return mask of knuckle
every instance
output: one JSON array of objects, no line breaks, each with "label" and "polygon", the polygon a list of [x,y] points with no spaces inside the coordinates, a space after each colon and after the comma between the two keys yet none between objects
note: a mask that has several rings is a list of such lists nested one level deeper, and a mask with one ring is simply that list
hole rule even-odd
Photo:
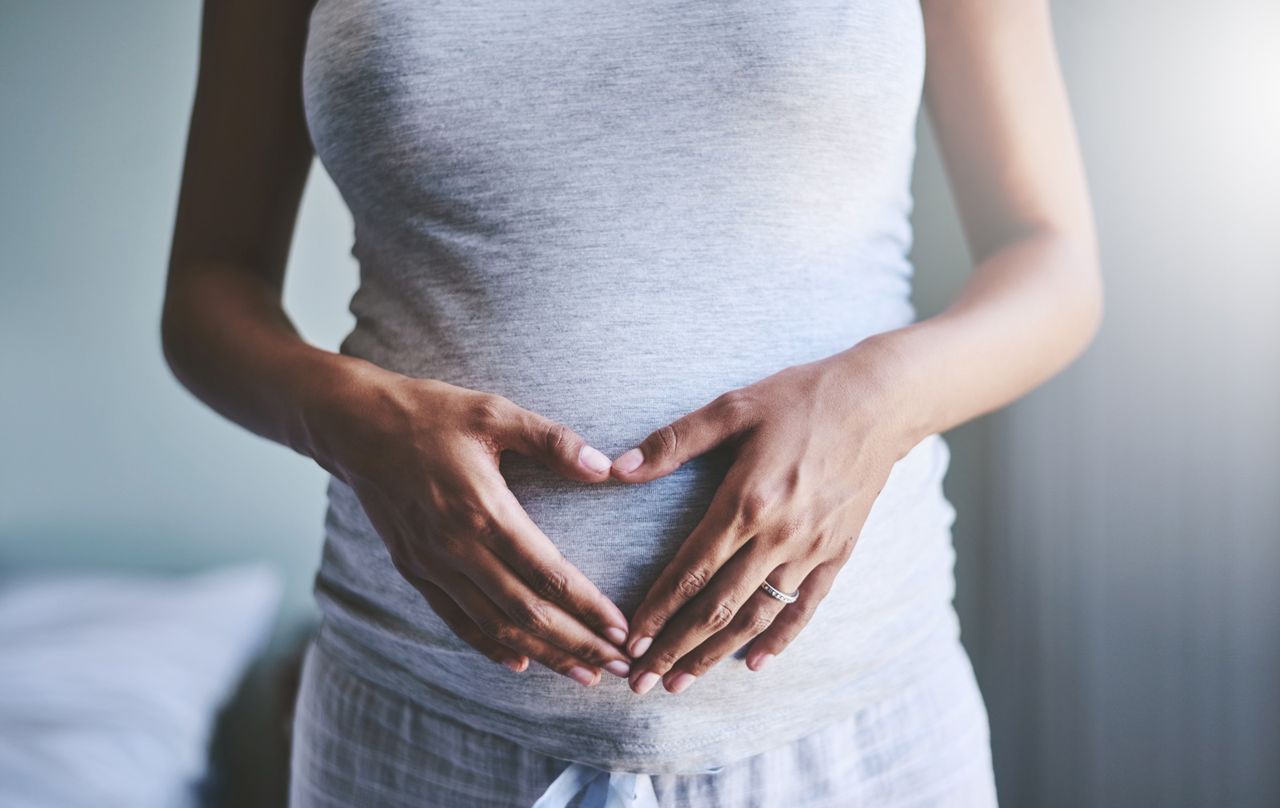
[{"label": "knuckle", "polygon": [[439,533],[435,539],[436,549],[444,558],[456,560],[464,559],[471,545],[470,535],[450,530]]},{"label": "knuckle", "polygon": [[751,396],[740,390],[734,390],[722,394],[714,401],[714,407],[718,420],[733,428],[745,427],[751,423],[754,418],[756,408]]},{"label": "knuckle", "polygon": [[508,644],[515,638],[517,631],[514,625],[499,617],[493,616],[485,618],[478,622],[478,627],[484,635],[501,644]]},{"label": "knuckle", "polygon": [[600,650],[597,645],[590,641],[585,640],[576,644],[574,648],[570,649],[574,656],[594,666],[601,666],[607,662],[603,654]]},{"label": "knuckle", "polygon": [[531,633],[541,635],[546,631],[550,623],[550,617],[547,608],[543,602],[534,600],[518,600],[511,604],[510,610],[511,618],[519,627]]},{"label": "knuckle", "polygon": [[667,648],[658,652],[655,656],[653,661],[656,666],[664,671],[673,668],[680,659],[682,657],[674,648]]},{"label": "knuckle", "polygon": [[810,536],[808,542],[808,549],[811,555],[815,557],[825,557],[833,552],[838,550],[831,534],[825,531],[820,531]]},{"label": "knuckle", "polygon": [[752,488],[741,492],[734,501],[733,506],[735,521],[740,525],[748,529],[758,527],[763,524],[766,518],[772,509],[774,500],[768,493],[761,489]]},{"label": "knuckle", "polygon": [[813,537],[805,523],[799,519],[785,519],[774,528],[776,539],[780,544],[788,544],[803,538],[808,541],[811,547],[815,549],[821,540],[819,537]]},{"label": "knuckle", "polygon": [[489,434],[496,431],[506,418],[507,410],[505,398],[496,394],[485,393],[477,396],[471,404],[468,416],[473,429],[482,434]]},{"label": "knuckle", "polygon": [[700,622],[704,628],[712,632],[716,632],[726,627],[732,620],[735,613],[732,604],[723,601],[716,604],[710,611],[705,614]]},{"label": "knuckle", "polygon": [[646,616],[642,617],[638,615],[634,622],[640,632],[645,636],[654,637],[661,633],[668,623],[670,616],[668,612],[655,610]]},{"label": "knuckle", "polygon": [[847,561],[853,550],[853,542],[829,535],[821,536],[814,542],[812,556],[816,558],[833,559],[843,562]]},{"label": "knuckle", "polygon": [[816,609],[816,605],[807,599],[803,598],[795,603],[787,605],[786,608],[791,611],[790,617],[792,626],[802,626],[812,617]]},{"label": "knuckle", "polygon": [[706,585],[709,576],[704,568],[694,568],[683,573],[676,582],[676,593],[686,599],[692,598],[701,592]]},{"label": "knuckle", "polygon": [[456,501],[456,495],[440,485],[432,484],[425,493],[422,500],[432,514],[449,515]]},{"label": "knuckle", "polygon": [[560,570],[544,567],[539,567],[532,572],[530,584],[532,589],[539,597],[549,600],[561,600],[565,596],[568,586],[567,576]]},{"label": "knuckle", "polygon": [[788,469],[785,475],[784,484],[785,489],[789,494],[793,494],[798,491],[804,486],[806,479],[803,466],[795,465]]},{"label": "knuckle", "polygon": [[775,614],[771,611],[763,609],[758,609],[752,614],[748,623],[748,629],[753,635],[757,635],[767,630],[773,623],[775,619]]},{"label": "knuckle", "polygon": [[495,526],[493,518],[484,508],[468,503],[455,503],[450,506],[449,519],[452,524],[456,526],[458,533],[468,539],[483,539],[491,537],[495,531]]},{"label": "knuckle", "polygon": [[844,537],[836,540],[837,550],[835,556],[842,564],[848,560],[852,554],[857,540],[856,536]]},{"label": "knuckle", "polygon": [[688,672],[700,677],[716,665],[717,665],[723,656],[718,653],[706,653],[698,656],[690,668]]},{"label": "knuckle", "polygon": [[658,429],[653,436],[653,448],[660,457],[674,456],[677,452],[680,441],[678,430],[672,425],[668,424]]},{"label": "knuckle", "polygon": [[546,426],[542,437],[544,448],[550,453],[559,455],[566,452],[573,442],[573,434],[566,425],[556,423],[551,423]]}]

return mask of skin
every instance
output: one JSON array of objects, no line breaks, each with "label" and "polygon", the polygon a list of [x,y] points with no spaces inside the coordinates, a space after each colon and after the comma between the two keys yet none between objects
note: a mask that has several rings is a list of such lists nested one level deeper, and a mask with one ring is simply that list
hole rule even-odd
[{"label": "skin", "polygon": [[[925,94],[976,268],[958,298],[940,315],[873,337],[827,359],[789,369],[725,395],[652,434],[637,449],[609,462],[575,432],[498,395],[405,376],[306,344],[281,305],[285,266],[303,187],[313,159],[299,92],[308,0],[219,0],[205,4],[200,65],[162,318],[164,352],[177,378],[211,408],[256,433],[305,454],[354,489],[397,570],[460,637],[489,658],[520,672],[533,660],[590,687],[608,670],[644,693],[661,679],[672,693],[685,689],[727,654],[749,643],[748,666],[757,671],[801,631],[852,554],[858,533],[894,462],[923,438],[998,408],[1039,385],[1079,355],[1096,333],[1103,306],[1089,198],[1044,2],[995,0],[984,4],[923,0],[928,52]],[[517,451],[582,484],[644,484],[721,443],[733,446],[734,463],[701,524],[689,536],[629,621],[531,522],[497,471],[501,451]],[[801,598],[786,607],[758,591],[764,580]]]},{"label": "skin", "polygon": [[570,429],[493,394],[396,374],[359,359],[321,350],[305,343],[286,316],[281,301],[285,264],[301,194],[313,157],[299,93],[308,3],[291,0],[218,0],[205,5],[199,77],[177,215],[162,322],[162,338],[167,361],[182,383],[219,413],[257,433],[306,454],[354,490],[399,572],[460,637],[491,659],[521,672],[534,660],[587,686],[599,683],[603,670],[621,676],[628,672],[628,659],[620,647],[629,626],[625,617],[535,526],[503,481],[498,464],[501,451],[520,451],[563,476],[588,484],[609,480],[610,461]]},{"label": "skin", "polygon": [[[644,694],[660,682],[671,693],[683,692],[726,656],[747,645],[747,667],[758,671],[790,644],[811,618],[851,555],[863,524],[894,463],[921,440],[1010,403],[1056,374],[1082,353],[1097,333],[1103,311],[1103,292],[1087,184],[1056,53],[1047,3],[1042,0],[992,0],[982,3],[922,0],[928,54],[924,94],[976,269],[944,313],[870,338],[828,359],[787,370],[719,398],[651,434],[641,445],[615,459],[613,475],[626,483],[642,484],[671,472],[692,457],[725,443],[735,447],[733,463],[706,514],[655,582],[631,620],[632,690]],[[787,593],[799,591],[799,601],[786,606],[758,588],[765,581]]]}]

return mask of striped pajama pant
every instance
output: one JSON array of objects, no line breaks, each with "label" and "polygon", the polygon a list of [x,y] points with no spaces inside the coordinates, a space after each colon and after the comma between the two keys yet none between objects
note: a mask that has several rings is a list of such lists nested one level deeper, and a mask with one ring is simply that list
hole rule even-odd
[{"label": "striped pajama pant", "polygon": [[788,808],[903,808],[921,806],[988,808],[996,805],[986,712],[967,656],[957,642],[949,663],[937,666],[892,697],[836,721],[816,733],[709,772],[655,775],[612,773],[541,754],[506,739],[454,721],[367,680],[313,643],[307,652],[295,716],[289,808],[531,808],[644,808],[747,808],[781,806]]}]

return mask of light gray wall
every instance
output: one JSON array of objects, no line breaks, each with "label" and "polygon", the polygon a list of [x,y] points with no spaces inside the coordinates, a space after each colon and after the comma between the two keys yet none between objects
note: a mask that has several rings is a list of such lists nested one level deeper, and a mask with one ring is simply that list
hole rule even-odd
[{"label": "light gray wall", "polygon": [[[1081,362],[1010,410],[950,433],[955,455],[947,489],[958,506],[959,605],[990,709],[1003,804],[1021,806],[1280,805],[1280,597],[1271,581],[1280,570],[1280,319],[1280,107],[1280,7],[1271,0],[1061,1],[1055,6],[1064,63],[1094,188],[1108,280],[1108,318],[1098,342]],[[177,387],[162,363],[157,333],[163,274],[195,68],[198,4],[157,0],[112,3],[0,0],[0,565],[5,570],[65,564],[187,568],[236,559],[266,558],[288,576],[290,614],[308,614],[310,578],[319,554],[324,476],[309,463],[221,421]],[[287,304],[306,335],[332,348],[350,324],[344,305],[355,283],[347,214],[320,170],[308,190],[289,276]],[[919,301],[925,314],[938,310],[963,280],[969,264],[924,120],[916,188]]]},{"label": "light gray wall", "polygon": [[[324,475],[309,462],[229,424],[198,404],[169,376],[157,337],[163,281],[196,67],[199,3],[154,0],[119,3],[4,1],[0,10],[0,273],[0,568],[73,564],[182,569],[241,559],[267,559],[287,575],[289,613],[307,614],[311,574],[320,554]],[[324,173],[316,170],[307,193],[289,275],[287,302],[304,335],[334,348],[351,321],[344,307],[357,278],[349,250],[350,219]]]},{"label": "light gray wall", "polygon": [[[1054,4],[1062,57],[1094,191],[1108,291],[1108,315],[1098,341],[1077,365],[1008,410],[956,433],[958,462],[947,482],[959,509],[960,597],[967,637],[991,711],[999,786],[1006,806],[1280,806],[1280,440],[1280,4],[1273,0],[1076,2]],[[964,251],[928,136],[918,168],[918,260],[925,309],[935,309],[964,273],[956,267]]]}]

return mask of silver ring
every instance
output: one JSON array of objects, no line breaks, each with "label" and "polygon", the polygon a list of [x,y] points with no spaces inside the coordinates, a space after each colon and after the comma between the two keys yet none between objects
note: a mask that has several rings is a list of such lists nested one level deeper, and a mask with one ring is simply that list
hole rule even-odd
[{"label": "silver ring", "polygon": [[790,594],[780,591],[766,581],[762,583],[760,588],[767,594],[785,604],[791,604],[798,600],[799,591]]}]

